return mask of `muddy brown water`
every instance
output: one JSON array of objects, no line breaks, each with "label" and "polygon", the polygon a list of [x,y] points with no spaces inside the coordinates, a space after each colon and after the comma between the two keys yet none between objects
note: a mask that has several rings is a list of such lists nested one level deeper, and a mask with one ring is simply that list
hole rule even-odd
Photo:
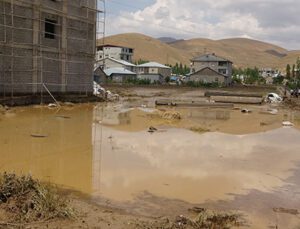
[{"label": "muddy brown water", "polygon": [[[300,225],[298,215],[274,212],[272,208],[299,209],[300,203],[300,131],[300,114],[294,111],[277,108],[278,114],[270,114],[270,107],[249,106],[253,113],[243,114],[239,109],[160,108],[164,110],[175,110],[182,115],[182,120],[166,120],[157,115],[155,108],[141,108],[129,103],[125,104],[110,104],[78,105],[74,107],[63,107],[59,110],[39,106],[23,108],[15,108],[7,112],[0,113],[0,170],[21,173],[30,173],[35,177],[90,195],[93,201],[122,208],[133,213],[154,216],[160,216],[184,213],[189,207],[200,206],[220,210],[231,210],[241,212],[248,219],[250,228],[266,228],[270,227],[293,228]],[[295,127],[282,127],[282,121],[292,121]],[[151,125],[159,130],[151,134],[147,131]],[[195,126],[200,132],[189,130]]]}]

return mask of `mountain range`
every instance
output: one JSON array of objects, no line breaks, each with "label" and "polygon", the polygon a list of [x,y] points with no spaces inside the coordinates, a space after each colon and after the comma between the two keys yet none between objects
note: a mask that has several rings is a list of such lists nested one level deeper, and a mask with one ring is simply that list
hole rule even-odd
[{"label": "mountain range", "polygon": [[276,68],[284,70],[287,64],[294,64],[300,55],[300,50],[291,51],[273,44],[251,39],[241,38],[236,38],[216,40],[201,38],[186,40],[178,40],[170,37],[158,38],[158,39],[138,33],[127,33],[106,37],[105,40],[105,44],[117,45],[134,48],[134,60],[136,61],[140,59],[150,61],[156,61],[161,63],[174,65],[178,63],[189,65],[192,58],[208,53],[214,53],[217,55],[230,60],[234,63],[234,66],[243,68],[248,67],[271,68]]}]

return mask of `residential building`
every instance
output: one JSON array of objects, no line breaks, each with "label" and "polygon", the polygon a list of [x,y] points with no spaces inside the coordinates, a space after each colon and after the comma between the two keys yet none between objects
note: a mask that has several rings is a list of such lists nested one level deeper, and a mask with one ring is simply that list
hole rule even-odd
[{"label": "residential building", "polygon": [[106,44],[107,45],[101,45],[97,46],[96,62],[97,61],[99,61],[105,58],[112,58],[118,60],[122,60],[133,63],[132,62],[134,51],[132,48],[119,46]]},{"label": "residential building", "polygon": [[112,82],[119,83],[124,83],[129,80],[133,80],[137,78],[137,74],[126,69],[122,68],[110,68],[105,70],[104,71],[104,72],[107,77],[107,79],[111,80]]},{"label": "residential building", "polygon": [[259,72],[260,74],[263,78],[272,77],[274,78],[279,76],[281,73],[280,74],[279,70],[270,68],[262,68],[264,69],[260,69]]},{"label": "residential building", "polygon": [[96,0],[57,1],[51,0],[0,0],[0,93],[5,95],[9,94],[13,95],[20,94],[34,94],[48,91],[56,93],[93,93],[93,69],[96,47],[96,21],[97,17]]},{"label": "residential building", "polygon": [[[232,75],[232,62],[229,60],[217,56],[213,53],[214,54],[206,54],[195,58],[191,60],[191,77],[194,73],[198,75],[202,73],[202,78],[207,80],[207,82],[211,82],[216,81],[221,82],[224,78],[224,84],[228,85],[231,83]],[[203,75],[204,74],[205,74],[208,73],[208,75]],[[223,77],[219,77],[221,76],[219,75],[225,76]]]},{"label": "residential building", "polygon": [[151,83],[158,82],[163,83],[166,78],[167,77],[171,77],[171,75],[172,71],[170,67],[166,66],[156,62],[149,62],[144,64],[138,65],[136,67],[136,71],[139,79],[146,79],[151,81]]},{"label": "residential building", "polygon": [[100,67],[105,70],[105,69],[114,68],[121,68],[126,69],[133,72],[136,70],[136,65],[133,64],[129,62],[123,60],[119,60],[109,57],[101,60],[97,61],[96,66]]},{"label": "residential building", "polygon": [[221,84],[226,86],[230,85],[231,81],[231,78],[218,72],[214,70],[209,67],[206,67],[202,69],[189,75],[187,81],[199,82],[208,83],[216,83]]}]

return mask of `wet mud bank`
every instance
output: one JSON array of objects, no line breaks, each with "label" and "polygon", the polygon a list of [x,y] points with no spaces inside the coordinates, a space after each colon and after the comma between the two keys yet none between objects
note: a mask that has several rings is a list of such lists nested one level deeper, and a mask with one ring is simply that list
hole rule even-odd
[{"label": "wet mud bank", "polygon": [[[48,95],[42,95],[44,96],[38,95],[32,95],[28,96],[22,95],[10,97],[0,97],[0,104],[4,106],[26,106],[42,104],[46,104],[56,102]],[[55,99],[60,102],[82,103],[95,102],[104,102],[104,99],[96,96],[91,95],[85,96],[87,95],[75,95],[69,94],[71,95],[54,95]]]}]

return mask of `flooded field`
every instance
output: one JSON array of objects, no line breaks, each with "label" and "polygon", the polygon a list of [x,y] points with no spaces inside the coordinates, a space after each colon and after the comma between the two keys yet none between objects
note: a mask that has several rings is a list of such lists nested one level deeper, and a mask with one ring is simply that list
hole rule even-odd
[{"label": "flooded field", "polygon": [[[289,209],[298,209],[300,205],[300,130],[300,113],[280,107],[260,106],[241,106],[253,111],[247,114],[242,113],[239,105],[235,109],[183,108],[155,108],[152,96],[145,98],[127,99],[116,103],[76,105],[72,107],[64,106],[60,109],[52,109],[40,106],[13,109],[0,113],[0,170],[21,173],[30,173],[35,177],[90,196],[92,200],[98,203],[121,208],[133,214],[156,216],[183,214],[190,208],[196,206],[220,210],[232,210],[242,213],[249,223],[250,228],[296,228],[300,226],[300,221],[297,214],[290,214]],[[178,112],[182,119],[164,119],[160,114],[167,111]],[[282,127],[282,121],[294,122],[294,127]],[[149,126],[157,130],[149,132]]]}]

